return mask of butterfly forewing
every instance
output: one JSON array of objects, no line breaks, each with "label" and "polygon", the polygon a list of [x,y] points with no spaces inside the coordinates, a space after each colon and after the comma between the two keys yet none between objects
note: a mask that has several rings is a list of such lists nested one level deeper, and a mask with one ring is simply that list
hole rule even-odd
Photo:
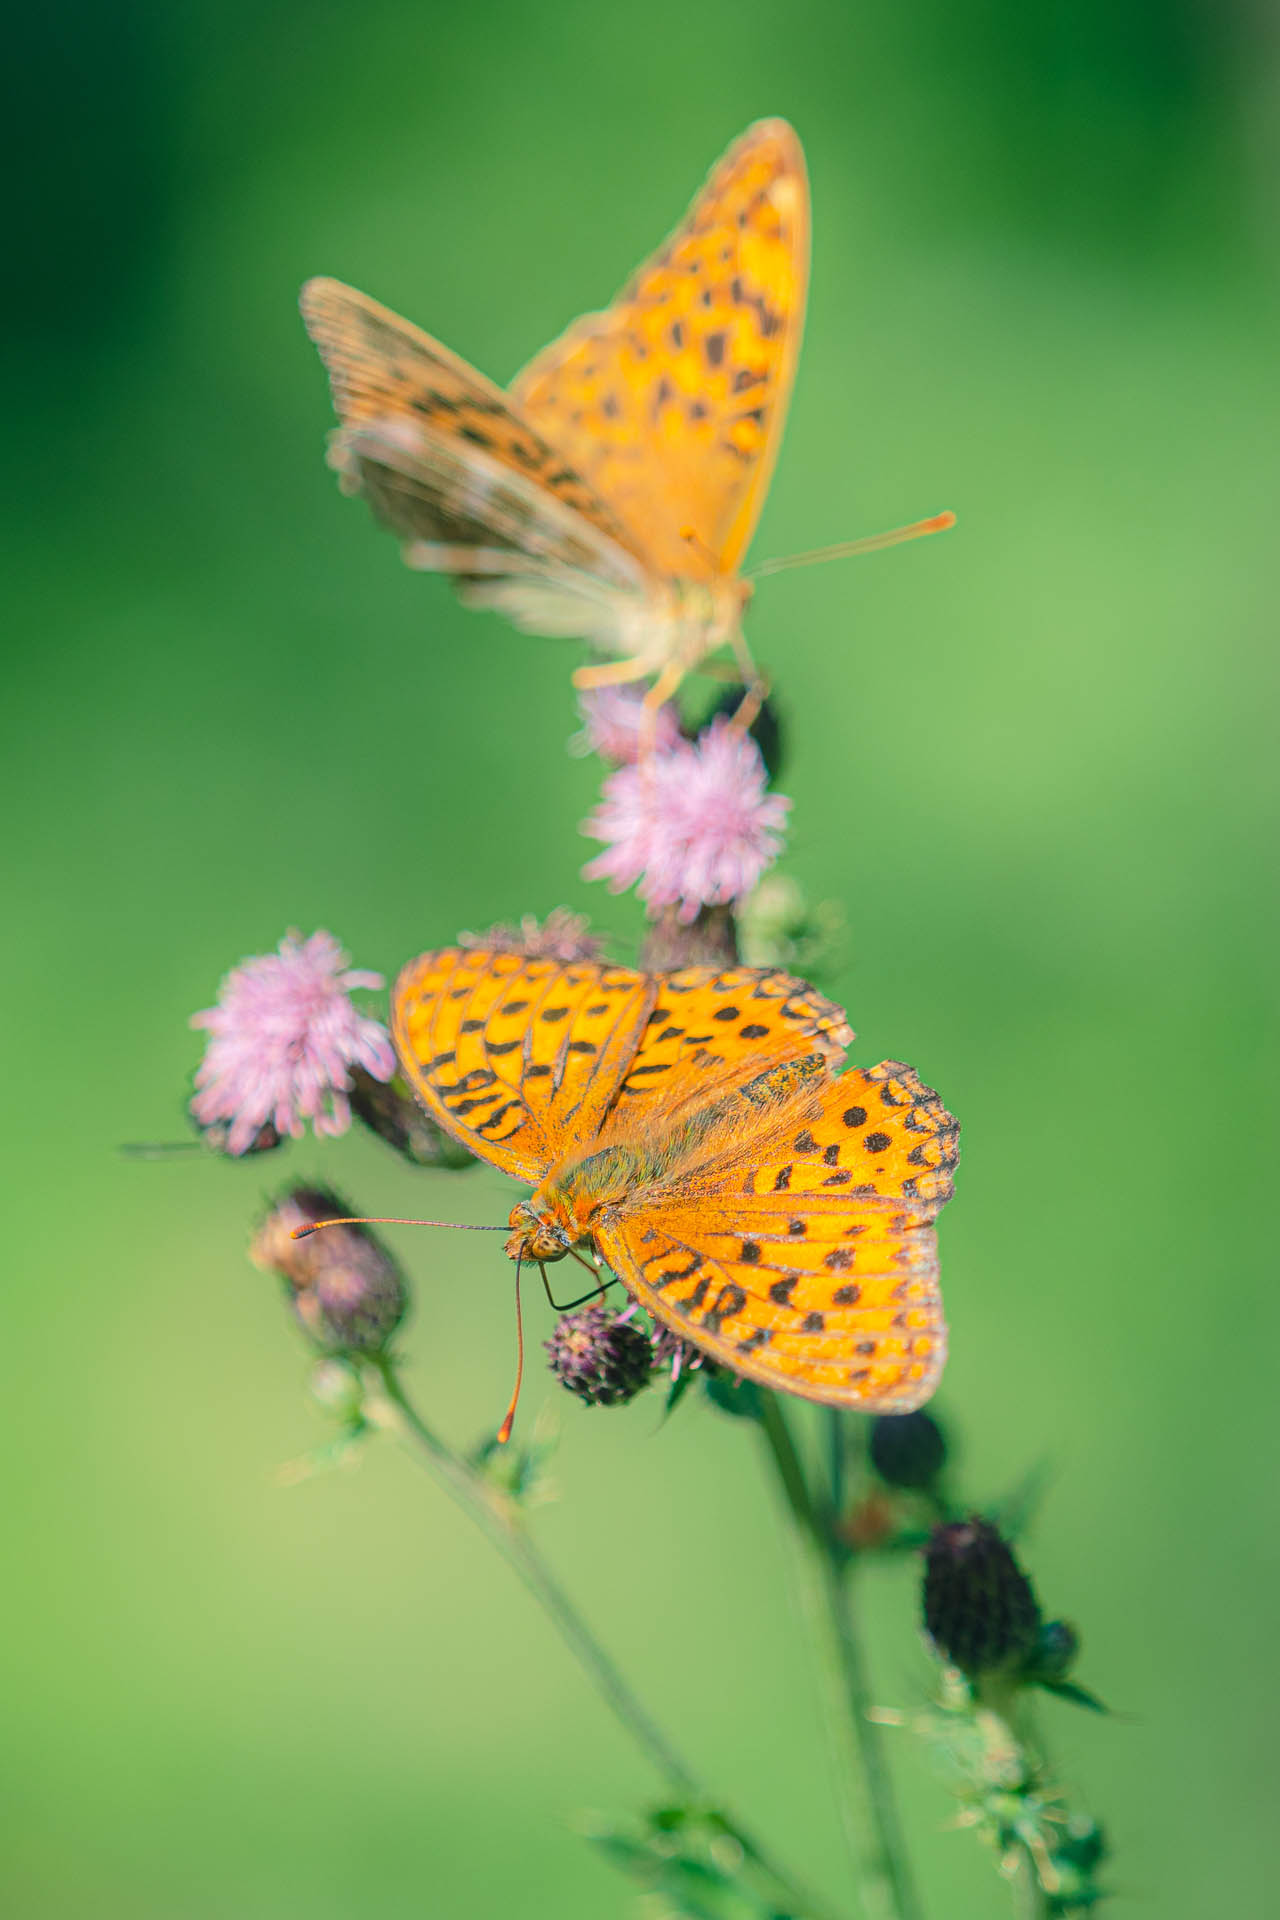
[{"label": "butterfly forewing", "polygon": [[801,981],[777,969],[698,966],[653,976],[658,992],[635,1057],[622,1080],[605,1135],[621,1135],[699,1097],[736,1076],[745,1080],[762,1068],[819,1053],[832,1062],[841,1059],[853,1036],[843,1010]]},{"label": "butterfly forewing", "polygon": [[568,964],[482,949],[451,948],[424,955],[401,972],[393,998],[392,1034],[404,1072],[432,1116],[478,1156],[523,1180],[536,1182],[559,1157],[595,1136],[641,1034],[656,991],[651,977],[630,969],[589,962]]},{"label": "butterfly forewing", "polygon": [[[469,550],[523,556],[539,571],[552,567],[591,573],[614,590],[638,592],[644,578],[641,564],[616,516],[546,438],[525,421],[502,390],[426,334],[341,282],[321,278],[308,283],[300,297],[304,318],[329,372],[334,405],[342,423],[330,455],[348,490],[366,497],[378,517],[403,540],[409,561],[466,577],[472,569]],[[493,559],[476,562],[474,572],[494,573]]]},{"label": "butterfly forewing", "polygon": [[809,211],[807,179],[799,140],[787,123],[773,119],[750,128],[723,156],[680,227],[603,313],[585,316],[535,358],[510,389],[524,417],[541,431],[617,514],[657,569],[679,576],[736,569],[754,529],[778,449],[802,331],[807,276]]}]

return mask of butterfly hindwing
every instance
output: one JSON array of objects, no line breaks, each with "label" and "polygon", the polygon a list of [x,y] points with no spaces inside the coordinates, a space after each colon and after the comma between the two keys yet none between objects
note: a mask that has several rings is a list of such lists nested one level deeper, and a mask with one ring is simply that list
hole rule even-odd
[{"label": "butterfly hindwing", "polygon": [[930,1220],[953,1193],[959,1128],[932,1088],[925,1086],[913,1069],[899,1062],[886,1062],[869,1069],[851,1068],[832,1084],[819,1111],[763,1152],[752,1172],[749,1192],[856,1196],[869,1193],[909,1199]]},{"label": "butterfly hindwing", "polygon": [[767,1083],[753,1134],[729,1120],[703,1164],[679,1169],[667,1192],[652,1193],[634,1214],[624,1204],[596,1239],[602,1256],[651,1313],[719,1361],[759,1381],[832,1404],[856,1405],[870,1411],[907,1411],[930,1396],[945,1360],[946,1332],[938,1286],[934,1218],[951,1191],[958,1128],[937,1097],[901,1062],[831,1077],[817,1059],[814,1073],[777,1077],[778,1105],[770,1109]]},{"label": "butterfly hindwing", "polygon": [[779,446],[802,330],[808,265],[809,197],[802,148],[790,125],[776,119],[752,126],[724,155],[680,226],[603,313],[585,316],[535,358],[510,388],[523,416],[553,442],[640,541],[653,567],[681,576],[736,569],[751,538]]},{"label": "butterfly hindwing", "polygon": [[648,1213],[622,1217],[595,1236],[602,1258],[653,1316],[718,1362],[762,1384],[831,1404],[854,1406],[868,1412],[907,1411],[930,1397],[945,1360],[946,1332],[938,1286],[935,1234],[923,1213],[908,1203],[826,1197],[791,1202],[785,1197],[725,1192],[656,1204]]},{"label": "butterfly hindwing", "polygon": [[562,1154],[594,1137],[634,1051],[655,994],[652,978],[630,969],[594,962],[565,963],[488,950],[451,948],[422,955],[401,973],[393,995],[392,1034],[403,1069],[428,1111],[449,1133],[482,1159],[521,1179],[535,1183]]}]

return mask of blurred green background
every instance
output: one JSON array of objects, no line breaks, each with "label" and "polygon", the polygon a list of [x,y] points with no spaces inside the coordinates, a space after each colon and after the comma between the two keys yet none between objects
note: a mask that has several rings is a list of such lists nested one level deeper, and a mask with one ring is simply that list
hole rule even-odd
[{"label": "blurred green background", "polygon": [[[309,273],[347,277],[504,379],[576,312],[601,303],[670,226],[724,144],[759,114],[787,114],[805,139],[814,189],[813,296],[793,415],[755,555],[790,551],[954,507],[960,529],[917,548],[768,583],[749,629],[792,723],[790,873],[848,906],[852,951],[835,987],[861,1033],[856,1058],[914,1061],[963,1120],[965,1162],[941,1235],[954,1350],[941,1398],[976,1498],[994,1496],[1040,1460],[1055,1476],[1025,1554],[1047,1604],[1083,1629],[1082,1677],[1124,1715],[1106,1722],[1049,1701],[1044,1721],[1064,1778],[1110,1830],[1117,1913],[1260,1912],[1274,1838],[1274,1364],[1273,1232],[1262,1211],[1273,980],[1269,914],[1276,301],[1275,44],[1261,8],[1138,0],[770,6],[655,0],[643,8],[196,3],[170,9],[78,3],[8,21],[19,158],[6,246],[21,290],[4,308],[11,575],[4,699],[8,1289],[5,1412],[10,1430],[2,1883],[12,1913],[140,1920],[626,1915],[634,1896],[570,1829],[579,1809],[637,1805],[655,1785],[500,1564],[390,1444],[355,1471],[281,1491],[273,1470],[322,1438],[300,1343],[242,1249],[264,1191],[293,1174],[327,1174],[370,1209],[503,1218],[512,1192],[495,1173],[414,1176],[363,1135],[247,1163],[125,1164],[120,1141],[181,1137],[183,1085],[199,1050],[185,1023],[237,958],[323,925],[384,972],[460,929],[569,902],[635,947],[638,911],[577,879],[597,768],[567,756],[570,648],[517,635],[408,571],[323,469],[326,389],[293,304]],[[660,1428],[653,1399],[604,1415],[563,1397],[562,1500],[536,1520],[545,1547],[659,1713],[726,1796],[833,1895],[847,1891],[806,1649],[790,1609],[777,1516],[748,1432],[701,1404]],[[493,1245],[401,1236],[418,1288],[410,1378],[435,1420],[464,1444],[492,1426],[510,1384],[510,1286]],[[892,1749],[931,1916],[1004,1914],[1009,1899],[907,1734]],[[871,1582],[877,1694],[900,1705],[923,1694],[911,1569]],[[727,1626],[750,1648],[748,1693],[716,1658]]]}]

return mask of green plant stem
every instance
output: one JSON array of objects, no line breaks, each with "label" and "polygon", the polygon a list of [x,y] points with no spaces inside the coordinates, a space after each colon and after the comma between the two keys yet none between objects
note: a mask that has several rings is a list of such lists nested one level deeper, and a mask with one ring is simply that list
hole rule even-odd
[{"label": "green plant stem", "polygon": [[[382,1401],[367,1408],[373,1422],[390,1428],[495,1547],[538,1603],[625,1730],[632,1736],[676,1795],[711,1809],[716,1803],[636,1697],[613,1661],[545,1563],[514,1512],[486,1480],[430,1428],[404,1392],[393,1360],[385,1357],[373,1362],[382,1384]],[[751,1835],[719,1809],[721,1821],[790,1912],[823,1920],[822,1907],[772,1861]]]},{"label": "green plant stem", "polygon": [[671,1789],[683,1796],[705,1799],[705,1792],[696,1777],[640,1703],[610,1657],[564,1591],[513,1514],[483,1478],[427,1425],[405,1394],[392,1361],[377,1362],[392,1427],[429,1468],[441,1486],[479,1527],[540,1605],[617,1718],[645,1752]]},{"label": "green plant stem", "polygon": [[850,1596],[852,1564],[814,1499],[781,1402],[775,1394],[762,1394],[762,1425],[794,1525],[801,1589],[823,1668],[820,1681],[823,1698],[834,1721],[836,1701],[842,1709],[832,1731],[842,1775],[841,1807],[861,1904],[869,1920],[920,1920],[920,1910],[910,1878],[890,1781],[878,1731],[868,1714],[872,1704]]},{"label": "green plant stem", "polygon": [[1047,1899],[1034,1858],[1027,1846],[1020,1846],[1011,1881],[1015,1920],[1046,1920],[1049,1911]]}]

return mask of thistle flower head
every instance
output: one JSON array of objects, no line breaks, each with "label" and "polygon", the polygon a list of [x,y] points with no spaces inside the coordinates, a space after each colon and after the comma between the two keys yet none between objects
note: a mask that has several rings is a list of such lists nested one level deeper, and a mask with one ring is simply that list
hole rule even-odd
[{"label": "thistle flower head", "polygon": [[409,1297],[403,1275],[387,1248],[366,1226],[333,1226],[299,1240],[292,1237],[297,1229],[322,1220],[343,1218],[354,1211],[348,1203],[330,1189],[298,1187],[285,1191],[262,1222],[251,1243],[250,1254],[256,1265],[283,1278],[291,1306],[305,1332],[328,1354],[382,1353],[404,1316]]},{"label": "thistle flower head", "polygon": [[1034,1589],[995,1525],[974,1515],[970,1520],[936,1526],[926,1544],[923,1607],[925,1629],[941,1656],[969,1677],[1022,1665],[1037,1643],[1042,1618]]},{"label": "thistle flower head", "polygon": [[702,1367],[705,1357],[702,1350],[661,1322],[655,1322],[650,1335],[653,1371],[668,1374],[673,1384],[686,1374]]},{"label": "thistle flower head", "polygon": [[532,914],[523,915],[518,923],[500,923],[479,932],[461,932],[457,943],[463,947],[514,953],[529,958],[550,958],[566,964],[598,960],[604,956],[605,940],[590,933],[588,918],[561,907],[552,910],[541,924]]},{"label": "thistle flower head", "polygon": [[587,835],[605,843],[606,850],[583,869],[586,879],[605,879],[616,893],[633,884],[651,911],[671,906],[684,924],[694,921],[701,907],[731,904],[747,894],[782,850],[784,822],[790,800],[767,792],[765,767],[755,743],[721,716],[693,743],[683,741],[644,764],[623,766],[605,779],[602,802],[582,827]]},{"label": "thistle flower head", "polygon": [[317,1134],[339,1135],[350,1126],[350,1069],[357,1064],[381,1082],[390,1078],[396,1065],[390,1039],[381,1023],[358,1012],[349,998],[354,988],[380,989],[381,974],[348,968],[348,957],[331,934],[319,930],[307,939],[290,930],[275,953],[247,959],[226,974],[215,1006],[193,1015],[189,1024],[210,1034],[196,1077],[191,1113],[202,1128],[227,1123],[226,1152],[244,1155],[268,1122],[282,1135],[300,1137],[309,1119]]},{"label": "thistle flower head", "polygon": [[633,1308],[617,1314],[605,1301],[599,1301],[577,1312],[563,1315],[546,1345],[552,1371],[564,1386],[590,1405],[615,1405],[631,1400],[648,1382],[653,1366],[653,1352],[648,1333],[632,1318]]},{"label": "thistle flower head", "polygon": [[[579,757],[593,753],[616,767],[635,763],[639,757],[646,723],[644,692],[633,687],[607,687],[582,692],[578,699],[583,725],[581,731],[570,739],[570,751]],[[674,704],[668,701],[654,710],[652,721],[654,750],[659,753],[669,752],[680,738],[680,719]]]}]

